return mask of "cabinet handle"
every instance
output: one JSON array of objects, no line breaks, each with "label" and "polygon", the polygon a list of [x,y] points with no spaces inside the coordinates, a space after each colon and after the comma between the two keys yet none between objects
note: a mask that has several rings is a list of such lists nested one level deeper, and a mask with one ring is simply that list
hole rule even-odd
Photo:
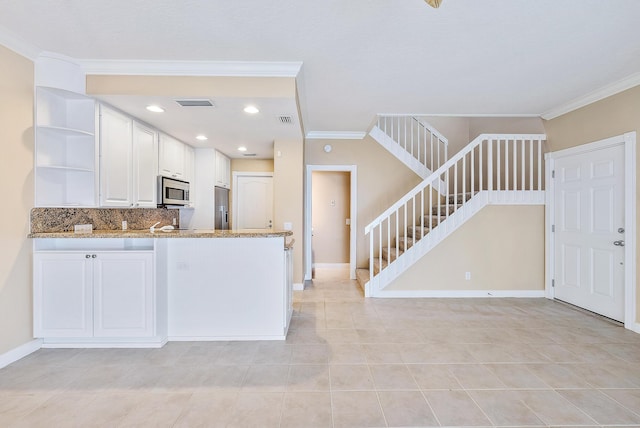
[{"label": "cabinet handle", "polygon": [[91,255],[87,254],[85,256],[86,260],[87,259],[91,258]]},{"label": "cabinet handle", "polygon": [[90,255],[92,256],[90,257],[94,259],[98,257],[97,256],[96,254],[92,254],[94,255]]}]

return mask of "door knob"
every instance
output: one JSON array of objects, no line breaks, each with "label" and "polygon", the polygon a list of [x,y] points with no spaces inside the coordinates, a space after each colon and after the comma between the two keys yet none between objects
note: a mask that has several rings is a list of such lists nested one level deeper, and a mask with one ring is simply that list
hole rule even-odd
[{"label": "door knob", "polygon": [[625,245],[625,244],[624,240],[617,240],[619,241],[615,241],[612,243],[616,246],[624,247]]}]

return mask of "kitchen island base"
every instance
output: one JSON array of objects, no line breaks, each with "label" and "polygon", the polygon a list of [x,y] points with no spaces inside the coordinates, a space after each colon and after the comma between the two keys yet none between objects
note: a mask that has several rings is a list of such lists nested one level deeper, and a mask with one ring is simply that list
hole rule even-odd
[{"label": "kitchen island base", "polygon": [[292,281],[287,276],[287,256],[282,237],[195,239],[177,239],[167,240],[168,310],[169,317],[168,334],[170,340],[285,340],[292,311],[291,293]]}]

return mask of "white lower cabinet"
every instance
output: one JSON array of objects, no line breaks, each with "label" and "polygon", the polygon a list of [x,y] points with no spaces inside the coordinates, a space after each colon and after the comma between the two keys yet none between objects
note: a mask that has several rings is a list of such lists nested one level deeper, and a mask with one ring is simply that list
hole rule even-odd
[{"label": "white lower cabinet", "polygon": [[153,251],[44,251],[34,253],[34,336],[41,338],[110,338],[149,337],[155,334],[154,315],[154,274]]},{"label": "white lower cabinet", "polygon": [[92,260],[85,258],[85,254],[60,252],[34,253],[34,336],[39,338],[46,337],[93,337],[93,283]]}]

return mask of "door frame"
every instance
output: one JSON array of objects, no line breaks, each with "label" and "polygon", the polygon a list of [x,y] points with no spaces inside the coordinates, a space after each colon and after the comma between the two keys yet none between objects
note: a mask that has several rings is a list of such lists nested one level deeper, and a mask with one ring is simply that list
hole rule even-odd
[{"label": "door frame", "polygon": [[[239,171],[233,171],[232,174],[231,200],[232,218],[233,222],[232,225],[235,230],[238,220],[238,212],[237,208],[238,194],[238,177],[271,177],[273,181],[274,172],[261,172]],[[275,206],[274,209],[275,212]]]},{"label": "door frame", "polygon": [[555,238],[552,228],[555,212],[554,200],[555,188],[552,173],[555,168],[555,159],[572,156],[619,145],[624,145],[625,188],[624,192],[625,202],[624,212],[625,216],[625,250],[624,261],[625,265],[624,274],[624,327],[640,334],[640,323],[636,323],[636,132],[631,132],[621,135],[574,147],[545,154],[545,180],[547,184],[545,208],[545,251],[546,255],[545,290],[545,297],[555,299],[553,284],[555,268]]},{"label": "door frame", "polygon": [[304,249],[305,281],[312,280],[312,192],[312,173],[315,171],[340,172],[350,172],[350,218],[351,222],[350,229],[349,271],[350,279],[356,279],[355,273],[356,269],[356,251],[357,213],[357,165],[307,165],[306,170],[304,200],[305,205],[304,222]]}]

